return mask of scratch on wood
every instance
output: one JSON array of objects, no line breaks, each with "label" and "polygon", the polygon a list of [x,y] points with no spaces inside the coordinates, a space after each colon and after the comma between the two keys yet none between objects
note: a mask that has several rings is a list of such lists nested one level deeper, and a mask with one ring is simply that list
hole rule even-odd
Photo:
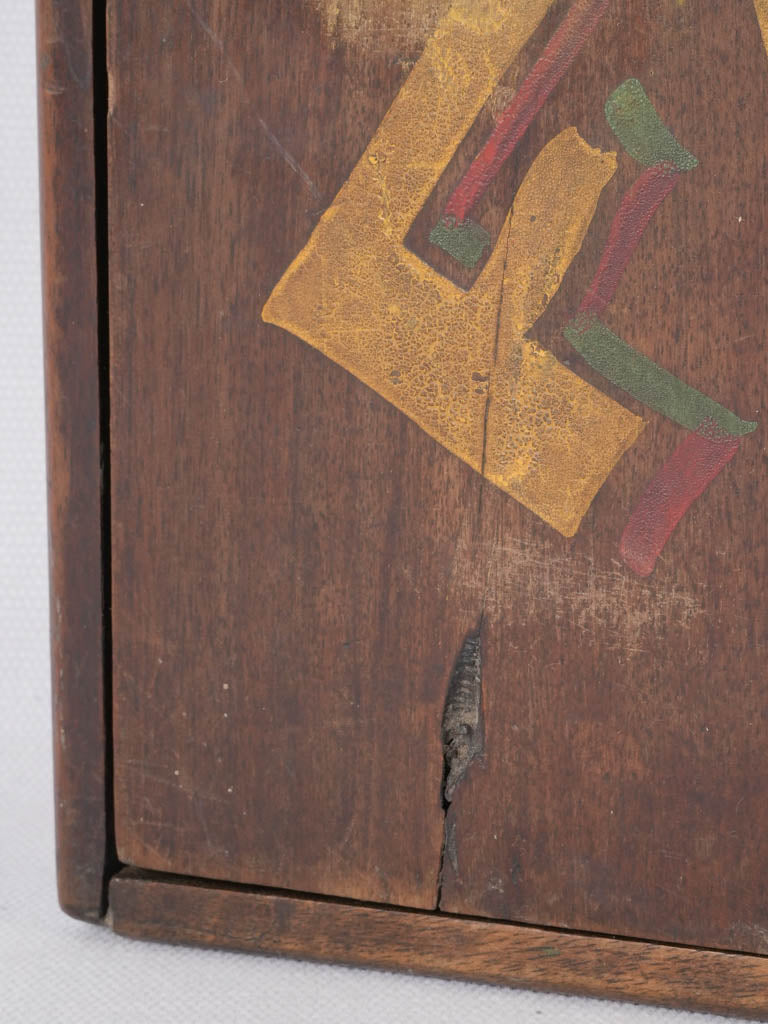
[{"label": "scratch on wood", "polygon": [[440,17],[446,13],[452,0],[309,0],[321,17],[326,31],[335,41],[365,49],[374,48],[394,51],[403,50],[409,51],[418,50],[432,33]]},{"label": "scratch on wood", "polygon": [[313,196],[316,200],[320,200],[322,195],[313,182],[291,154],[287,151],[260,116],[256,116],[259,124],[273,147],[280,156],[288,165],[300,178],[310,191]]},{"label": "scratch on wood", "polygon": [[227,66],[237,81],[242,85],[242,77],[237,68],[228,57],[225,51],[225,47],[223,41],[213,30],[196,8],[192,0],[186,0],[186,6],[197,23],[202,30],[208,37],[222,56]]},{"label": "scratch on wood", "polygon": [[[590,561],[575,558],[569,552],[559,553],[553,545],[509,538],[478,543],[468,530],[457,539],[449,587],[458,593],[461,605],[469,612],[480,605],[490,614],[503,612],[514,602],[521,625],[540,620],[543,606],[556,624],[582,635],[585,640],[598,633],[615,641],[607,646],[631,657],[652,648],[657,631],[671,619],[685,630],[704,612],[705,585],[699,584],[694,592],[676,582],[660,579],[637,579],[618,563],[602,568]],[[488,580],[477,572],[478,562],[488,565]]]},{"label": "scratch on wood", "polygon": [[[494,338],[494,344],[489,378],[492,382],[498,363],[501,322],[504,305],[504,290],[507,277],[507,269],[512,223],[510,219],[507,235],[503,266],[500,284],[498,307]],[[481,465],[481,473],[485,477],[487,458],[488,426],[490,409],[493,396],[491,383],[489,385],[485,405],[483,425]],[[479,492],[479,515],[482,516],[482,504],[485,487],[480,487]]]}]

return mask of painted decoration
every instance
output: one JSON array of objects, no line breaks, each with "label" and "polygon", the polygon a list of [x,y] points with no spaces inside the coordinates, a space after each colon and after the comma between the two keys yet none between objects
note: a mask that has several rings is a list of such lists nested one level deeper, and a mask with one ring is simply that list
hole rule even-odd
[{"label": "painted decoration", "polygon": [[607,308],[632,255],[654,214],[676,186],[682,173],[697,168],[698,160],[680,144],[658,115],[639,81],[629,78],[606,101],[605,112],[609,124],[627,152],[646,168],[625,196],[614,219],[598,270],[572,323],[563,332],[586,362],[614,384],[647,406],[694,432],[682,443],[644,491],[621,538],[619,549],[623,561],[640,576],[649,575],[677,523],[736,453],[740,438],[756,430],[758,423],[746,421],[687,384],[626,343],[599,319]]},{"label": "painted decoration", "polygon": [[468,215],[512,153],[546,100],[563,77],[607,10],[611,0],[576,0],[509,105],[503,112],[488,140],[450,196],[441,219],[430,234],[430,240],[450,253],[467,267],[474,267],[491,241],[490,236],[481,225],[468,220]]},{"label": "painted decoration", "polygon": [[[616,154],[591,147],[572,126],[551,139],[532,161],[496,241],[468,216],[611,5],[611,0],[575,0],[450,198],[429,240],[469,268],[491,251],[472,289],[464,291],[405,247],[406,234],[493,90],[550,8],[554,0],[501,0],[493,4],[456,0],[444,15],[356,167],[266,302],[262,317],[305,340],[378,392],[447,449],[563,535],[574,536],[601,485],[644,428],[644,420],[588,382],[529,337],[582,246],[602,192],[616,170]],[[614,292],[641,238],[662,203],[669,201],[682,175],[696,172],[697,160],[660,117],[641,82],[630,77],[607,98],[604,115],[622,148],[643,168],[620,204],[593,281],[564,333],[579,355],[613,385],[690,432],[640,496],[619,544],[622,559],[635,573],[647,575],[684,512],[734,457],[741,441],[757,428],[630,347],[606,322]],[[755,0],[757,14],[768,46],[768,2]]]}]

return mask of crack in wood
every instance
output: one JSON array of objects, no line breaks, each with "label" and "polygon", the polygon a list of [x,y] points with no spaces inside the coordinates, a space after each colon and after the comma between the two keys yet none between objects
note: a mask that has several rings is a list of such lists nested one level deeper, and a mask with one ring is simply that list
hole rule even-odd
[{"label": "crack in wood", "polygon": [[443,712],[441,733],[443,756],[442,798],[444,817],[443,839],[438,877],[437,908],[440,908],[443,881],[446,859],[450,864],[454,873],[458,874],[458,859],[456,843],[456,822],[450,807],[458,786],[465,776],[470,764],[484,752],[484,734],[482,710],[482,615],[478,626],[466,636],[456,660],[449,684]]},{"label": "crack in wood", "polygon": [[442,738],[444,765],[443,802],[446,807],[453,799],[457,786],[464,776],[471,762],[484,751],[484,740],[482,717],[481,624],[477,629],[468,634],[458,655],[449,686],[444,707],[442,723]]}]

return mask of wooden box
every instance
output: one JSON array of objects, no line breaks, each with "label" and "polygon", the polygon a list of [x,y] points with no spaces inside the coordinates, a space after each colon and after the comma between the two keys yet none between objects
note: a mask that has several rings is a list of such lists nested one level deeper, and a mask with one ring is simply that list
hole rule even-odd
[{"label": "wooden box", "polygon": [[768,201],[768,3],[760,0],[182,0],[163,4],[38,0],[59,888],[63,909],[132,935],[768,1017],[768,717],[764,583],[768,554],[765,428]]}]

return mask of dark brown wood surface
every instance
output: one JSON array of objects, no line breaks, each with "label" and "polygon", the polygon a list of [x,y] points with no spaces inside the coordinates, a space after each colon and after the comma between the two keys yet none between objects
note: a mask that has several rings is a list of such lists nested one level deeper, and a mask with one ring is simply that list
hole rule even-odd
[{"label": "dark brown wood surface", "polygon": [[[653,413],[639,443],[611,474],[574,540],[564,539],[453,457],[377,395],[302,341],[260,321],[263,303],[358,160],[434,24],[431,4],[419,38],[399,36],[374,27],[333,36],[313,4],[272,1],[181,0],[169,5],[110,4],[110,262],[116,830],[121,859],[144,868],[429,908],[640,937],[754,951],[768,951],[765,672],[766,484],[762,426],[680,526],[650,579],[638,580],[618,561],[617,544],[630,508],[646,481],[680,441],[681,430]],[[643,79],[666,120],[701,161],[658,214],[627,272],[611,310],[611,322],[631,343],[747,418],[765,408],[766,61],[751,0],[621,0],[606,18],[479,209],[484,224],[496,230],[532,157],[557,130],[574,124],[591,144],[616,148],[601,109],[609,91],[630,75]],[[459,784],[448,817],[450,847],[440,887],[443,836],[441,719],[451,671],[464,638],[481,618],[485,752]],[[583,248],[535,335],[587,379],[599,381],[559,337],[592,275],[620,196],[639,171],[624,154]],[[424,232],[493,120],[488,107],[412,231],[412,246],[445,272]],[[508,85],[529,69],[568,5],[558,1],[509,73]]]},{"label": "dark brown wood surface", "polygon": [[485,507],[497,509],[491,546],[494,611],[488,618],[484,663],[486,763],[461,786],[453,803],[456,873],[447,863],[442,906],[451,911],[680,942],[768,952],[768,910],[764,883],[768,852],[768,761],[765,683],[767,520],[759,511],[768,499],[765,444],[767,287],[765,270],[768,66],[752,2],[630,2],[607,19],[532,132],[519,170],[558,128],[572,123],[600,148],[617,147],[602,115],[602,99],[632,74],[643,82],[669,124],[700,161],[658,212],[627,270],[606,319],[627,341],[691,384],[760,423],[758,432],[683,519],[649,580],[638,580],[618,561],[617,540],[643,485],[682,440],[682,429],[613,390],[569,349],[560,332],[592,277],[619,199],[640,170],[624,153],[580,255],[533,335],[593,382],[651,421],[604,487],[571,546],[498,494]]},{"label": "dark brown wood surface", "polygon": [[[122,861],[159,869],[423,907],[434,907],[442,838],[440,717],[447,678],[466,626],[463,612],[438,594],[453,557],[443,539],[459,534],[476,485],[472,472],[442,452],[385,402],[299,340],[260,322],[270,288],[309,233],[401,83],[403,68],[382,55],[357,82],[364,55],[352,67],[300,4],[266,3],[113,6],[111,14],[111,257],[116,775],[117,837]],[[283,145],[313,180],[316,196],[281,153]]]},{"label": "dark brown wood surface", "polygon": [[108,846],[105,769],[106,759],[103,658],[100,421],[97,287],[92,4],[89,0],[38,0],[37,11],[46,400],[47,406],[51,616],[58,884],[61,906],[76,917],[97,918],[103,913],[104,877]]},{"label": "dark brown wood surface", "polygon": [[768,1020],[768,960],[762,957],[721,953],[586,936],[444,915],[347,905],[328,900],[318,900],[159,879],[128,869],[113,879],[110,886],[110,919],[116,932],[131,937],[313,959],[472,980],[517,987],[529,987],[665,1005]]}]

